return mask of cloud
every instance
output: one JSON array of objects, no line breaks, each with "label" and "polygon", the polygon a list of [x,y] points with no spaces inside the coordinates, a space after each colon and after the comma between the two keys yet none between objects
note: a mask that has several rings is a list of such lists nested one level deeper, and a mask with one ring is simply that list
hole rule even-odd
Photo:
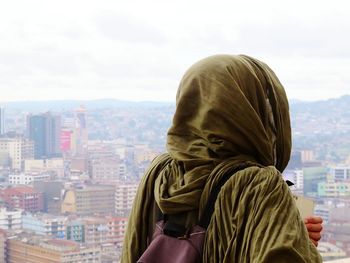
[{"label": "cloud", "polygon": [[301,99],[315,99],[339,96],[350,92],[348,70],[349,66],[350,18],[347,13],[349,3],[341,0],[331,5],[327,2],[317,1],[286,1],[282,3],[274,0],[237,2],[225,0],[215,2],[207,0],[179,1],[168,2],[159,0],[118,2],[109,0],[99,2],[86,0],[50,2],[39,0],[26,1],[15,0],[2,3],[0,7],[0,84],[1,100],[64,98],[94,98],[108,97],[139,100],[145,99],[166,100],[174,99],[177,87],[182,75],[189,66],[201,58],[218,53],[248,54],[263,60],[273,68],[283,83],[290,97]]}]

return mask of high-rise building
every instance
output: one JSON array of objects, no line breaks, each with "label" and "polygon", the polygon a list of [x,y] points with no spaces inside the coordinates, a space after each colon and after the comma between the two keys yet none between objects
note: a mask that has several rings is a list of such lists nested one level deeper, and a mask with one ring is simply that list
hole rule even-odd
[{"label": "high-rise building", "polygon": [[1,107],[0,105],[0,135],[2,135],[6,132],[5,129],[5,111],[4,107]]},{"label": "high-rise building", "polygon": [[61,130],[61,141],[60,148],[62,152],[63,153],[67,153],[71,152],[73,144],[73,131],[69,129],[65,128]]},{"label": "high-rise building", "polygon": [[49,112],[44,114],[34,115],[29,115],[27,118],[27,134],[30,139],[34,141],[34,147],[35,159],[41,159],[60,156],[61,151],[60,150],[61,126],[61,120],[60,116],[53,115]]},{"label": "high-rise building", "polygon": [[87,154],[88,134],[86,118],[86,108],[82,105],[80,108],[76,110],[75,121],[75,137],[76,141],[75,148],[75,155],[84,155],[86,152]]},{"label": "high-rise building", "polygon": [[3,153],[7,155],[10,161],[10,168],[18,171],[22,170],[24,161],[25,160],[33,159],[34,157],[34,142],[23,138],[18,137],[16,138],[0,138],[0,153]]}]

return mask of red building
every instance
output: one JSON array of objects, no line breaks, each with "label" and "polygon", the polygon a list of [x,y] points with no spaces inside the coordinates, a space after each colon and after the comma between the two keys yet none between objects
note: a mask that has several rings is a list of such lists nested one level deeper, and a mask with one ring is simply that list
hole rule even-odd
[{"label": "red building", "polygon": [[43,201],[43,193],[37,191],[31,187],[27,186],[20,186],[16,187],[11,187],[4,189],[0,189],[0,197],[4,200],[8,207],[12,208],[21,209],[31,212],[36,212],[43,211],[44,206]]},{"label": "red building", "polygon": [[60,148],[63,153],[65,153],[71,151],[72,137],[72,133],[74,133],[70,130],[63,130],[61,131],[60,142]]}]

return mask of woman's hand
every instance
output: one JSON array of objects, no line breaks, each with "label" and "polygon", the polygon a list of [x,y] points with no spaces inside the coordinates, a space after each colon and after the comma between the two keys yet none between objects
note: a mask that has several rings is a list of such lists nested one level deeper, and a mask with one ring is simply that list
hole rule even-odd
[{"label": "woman's hand", "polygon": [[318,242],[321,238],[322,225],[323,221],[321,217],[313,216],[311,216],[304,219],[304,222],[306,226],[309,236],[310,239],[317,248]]}]

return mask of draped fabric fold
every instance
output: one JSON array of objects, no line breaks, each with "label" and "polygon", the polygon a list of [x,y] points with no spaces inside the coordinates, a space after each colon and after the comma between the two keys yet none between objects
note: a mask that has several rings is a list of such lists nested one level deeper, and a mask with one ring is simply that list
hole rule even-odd
[{"label": "draped fabric fold", "polygon": [[[280,174],[289,161],[291,146],[291,133],[288,103],[284,89],[272,70],[263,62],[247,56],[216,55],[202,60],[193,65],[185,74],[178,89],[176,101],[176,110],[167,137],[167,153],[155,159],[140,184],[129,221],[123,249],[122,262],[136,262],[147,246],[149,235],[155,220],[153,210],[155,202],[164,214],[176,214],[186,212],[188,225],[195,224],[205,205],[211,192],[222,176],[238,165],[247,164],[254,167],[245,169],[234,176],[226,183],[217,200],[213,217],[208,230],[202,262],[319,262],[317,251],[311,246],[299,215],[292,200],[290,191],[284,184]],[[274,253],[279,256],[281,251],[295,255],[295,261],[272,261]],[[267,231],[272,239],[262,236],[259,231]],[[233,222],[237,216],[241,221]],[[268,218],[275,219],[269,223]],[[246,191],[253,188],[254,192]],[[298,249],[301,245],[306,247]]]}]

